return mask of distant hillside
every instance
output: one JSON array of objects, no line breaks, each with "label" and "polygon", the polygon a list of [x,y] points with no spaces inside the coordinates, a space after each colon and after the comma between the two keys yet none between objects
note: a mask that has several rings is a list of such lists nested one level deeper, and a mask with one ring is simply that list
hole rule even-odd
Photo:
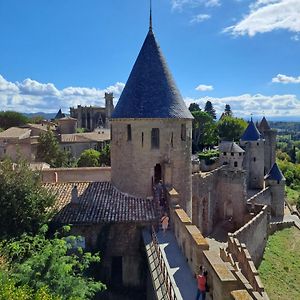
[{"label": "distant hillside", "polygon": [[275,121],[270,121],[269,123],[272,129],[273,128],[281,131],[288,132],[293,132],[295,133],[300,132],[300,122],[285,122],[279,121],[273,122]]},{"label": "distant hillside", "polygon": [[56,115],[58,113],[50,113],[38,112],[36,113],[22,113],[26,116],[30,118],[38,116],[40,116],[47,120],[53,119]]}]

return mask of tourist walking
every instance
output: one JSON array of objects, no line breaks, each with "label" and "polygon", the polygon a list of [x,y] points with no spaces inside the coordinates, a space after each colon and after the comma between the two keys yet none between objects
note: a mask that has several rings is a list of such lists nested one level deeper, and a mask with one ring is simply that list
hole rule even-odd
[{"label": "tourist walking", "polygon": [[205,300],[206,294],[206,276],[204,274],[202,266],[200,266],[199,270],[199,274],[197,276],[197,285],[198,289],[197,290],[196,300]]}]

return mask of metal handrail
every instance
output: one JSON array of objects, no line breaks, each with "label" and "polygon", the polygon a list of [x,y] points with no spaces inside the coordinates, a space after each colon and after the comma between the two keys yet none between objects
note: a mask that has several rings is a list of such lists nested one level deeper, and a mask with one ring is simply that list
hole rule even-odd
[{"label": "metal handrail", "polygon": [[156,233],[155,232],[154,226],[152,226],[152,230],[151,234],[152,240],[154,247],[158,260],[160,267],[161,273],[163,277],[166,288],[167,294],[170,300],[176,300],[177,298],[175,292],[175,290],[171,281],[171,279],[168,270],[164,261],[161,249],[160,249]]}]

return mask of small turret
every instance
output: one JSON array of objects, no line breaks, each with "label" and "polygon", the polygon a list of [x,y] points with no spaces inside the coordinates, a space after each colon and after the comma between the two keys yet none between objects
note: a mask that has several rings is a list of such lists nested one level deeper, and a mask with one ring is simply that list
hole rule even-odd
[{"label": "small turret", "polygon": [[247,184],[250,189],[262,189],[264,186],[264,141],[261,136],[252,119],[252,117],[244,133],[241,138],[240,144],[245,151],[245,158],[243,162],[243,166],[247,173]]},{"label": "small turret", "polygon": [[271,213],[273,217],[283,217],[284,213],[284,208],[285,186],[285,179],[282,173],[277,164],[278,163],[274,163],[268,174],[265,177],[265,182],[267,187],[268,185],[271,189]]},{"label": "small turret", "polygon": [[242,165],[245,153],[245,151],[234,142],[222,141],[219,146],[220,155],[220,159],[222,164],[226,164],[228,165],[230,170],[242,170]]}]

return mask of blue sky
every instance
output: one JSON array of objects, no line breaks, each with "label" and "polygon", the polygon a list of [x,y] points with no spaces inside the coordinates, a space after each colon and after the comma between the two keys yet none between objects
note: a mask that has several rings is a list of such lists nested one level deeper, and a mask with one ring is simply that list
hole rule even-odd
[{"label": "blue sky", "polygon": [[[226,104],[230,104],[235,115],[247,118],[251,113],[258,118],[263,115],[279,119],[287,118],[300,120],[300,0],[153,0],[153,24],[155,34],[179,88],[187,103],[197,102],[202,106],[210,99],[220,114]],[[149,8],[149,0],[16,0],[0,0],[0,110],[13,109],[25,112],[55,112],[61,107],[67,113],[70,106],[83,105],[102,105],[104,91],[113,91],[117,100],[128,77],[148,30]]]}]

